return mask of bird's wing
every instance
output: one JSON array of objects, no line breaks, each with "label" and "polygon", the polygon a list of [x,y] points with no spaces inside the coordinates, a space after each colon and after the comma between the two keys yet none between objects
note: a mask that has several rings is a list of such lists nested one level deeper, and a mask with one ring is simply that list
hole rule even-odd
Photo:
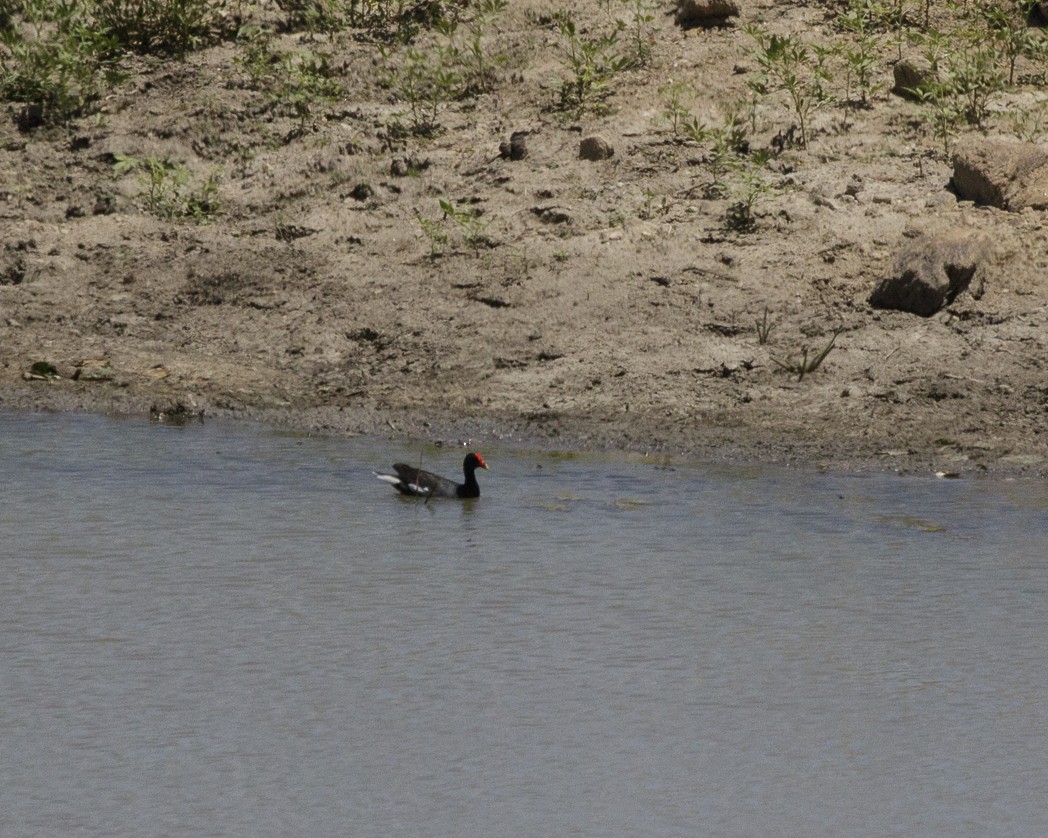
[{"label": "bird's wing", "polygon": [[455,497],[458,484],[453,481],[403,463],[398,463],[393,466],[401,482],[413,492],[422,495],[430,495],[438,497]]}]

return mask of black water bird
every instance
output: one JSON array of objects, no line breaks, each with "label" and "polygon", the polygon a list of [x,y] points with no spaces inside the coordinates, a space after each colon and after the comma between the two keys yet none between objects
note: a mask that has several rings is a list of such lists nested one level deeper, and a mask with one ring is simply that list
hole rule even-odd
[{"label": "black water bird", "polygon": [[395,474],[375,473],[377,478],[391,484],[400,493],[412,496],[467,499],[480,497],[480,489],[475,473],[478,468],[488,469],[487,465],[479,453],[471,452],[463,460],[464,484],[403,463],[393,464]]}]

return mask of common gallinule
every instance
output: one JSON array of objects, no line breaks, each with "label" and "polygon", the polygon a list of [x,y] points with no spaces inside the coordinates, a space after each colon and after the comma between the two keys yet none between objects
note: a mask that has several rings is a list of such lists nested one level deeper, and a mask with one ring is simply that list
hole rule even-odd
[{"label": "common gallinule", "polygon": [[460,484],[454,481],[403,463],[393,464],[394,474],[375,473],[376,477],[391,484],[399,492],[406,495],[445,498],[455,498],[466,499],[479,497],[480,490],[475,473],[477,468],[489,468],[479,453],[469,453],[463,461],[464,483]]}]

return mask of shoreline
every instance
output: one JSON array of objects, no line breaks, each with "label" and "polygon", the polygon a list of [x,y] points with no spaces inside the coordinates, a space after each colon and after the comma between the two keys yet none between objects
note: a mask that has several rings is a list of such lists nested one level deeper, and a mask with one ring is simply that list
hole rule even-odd
[{"label": "shoreline", "polygon": [[997,456],[985,448],[977,458],[945,448],[896,447],[867,438],[860,445],[833,434],[823,438],[772,431],[767,428],[711,426],[695,427],[688,433],[641,418],[587,417],[549,413],[540,418],[529,418],[506,411],[460,417],[406,410],[389,411],[370,405],[339,406],[217,406],[215,400],[199,396],[181,401],[165,392],[103,392],[97,384],[83,385],[59,380],[0,389],[0,412],[78,413],[123,418],[149,419],[156,408],[165,415],[158,421],[172,421],[172,413],[182,404],[189,410],[188,418],[173,417],[175,422],[220,420],[255,424],[288,431],[328,437],[376,436],[439,446],[459,445],[488,449],[507,446],[520,450],[588,452],[689,459],[704,463],[746,466],[769,466],[838,474],[894,474],[921,477],[1012,479],[1044,479],[1048,474],[1048,462],[1037,455],[1015,457]]}]

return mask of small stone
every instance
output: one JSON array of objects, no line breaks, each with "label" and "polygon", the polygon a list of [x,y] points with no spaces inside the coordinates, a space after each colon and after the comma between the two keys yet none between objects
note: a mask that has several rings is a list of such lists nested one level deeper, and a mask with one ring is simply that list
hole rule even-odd
[{"label": "small stone", "polygon": [[561,207],[553,206],[535,206],[530,211],[539,218],[543,223],[552,224],[569,224],[574,220],[569,210]]},{"label": "small stone", "polygon": [[76,368],[72,376],[73,380],[89,382],[107,382],[113,380],[113,372],[108,359],[83,359],[77,363]]},{"label": "small stone", "polygon": [[527,142],[527,137],[530,131],[516,131],[511,134],[509,139],[500,143],[499,149],[501,158],[513,161],[517,161],[525,159],[528,155]]},{"label": "small stone", "polygon": [[390,174],[394,177],[403,177],[415,175],[429,168],[432,162],[427,158],[407,157],[399,158],[392,159],[390,167]]},{"label": "small stone", "polygon": [[15,115],[15,121],[19,130],[23,132],[29,132],[39,127],[44,124],[44,113],[43,106],[38,103],[30,103],[23,106]]},{"label": "small stone", "polygon": [[358,184],[350,191],[349,196],[355,200],[362,202],[374,197],[374,190],[369,184],[363,183]]},{"label": "small stone", "polygon": [[584,160],[597,161],[608,159],[614,155],[614,149],[608,140],[600,135],[592,135],[581,139],[579,149],[579,158]]},{"label": "small stone", "polygon": [[23,373],[23,379],[28,380],[39,380],[52,381],[60,378],[57,368],[49,362],[45,361],[37,361],[30,366],[29,370]]},{"label": "small stone", "polygon": [[28,267],[25,258],[20,256],[13,259],[7,264],[0,266],[0,286],[7,285],[20,285],[26,278],[28,271]]},{"label": "small stone", "polygon": [[198,409],[195,405],[189,406],[179,401],[169,405],[159,406],[154,404],[150,408],[149,414],[151,421],[169,423],[175,425],[183,425],[193,419],[203,422],[204,416],[204,409]]}]

